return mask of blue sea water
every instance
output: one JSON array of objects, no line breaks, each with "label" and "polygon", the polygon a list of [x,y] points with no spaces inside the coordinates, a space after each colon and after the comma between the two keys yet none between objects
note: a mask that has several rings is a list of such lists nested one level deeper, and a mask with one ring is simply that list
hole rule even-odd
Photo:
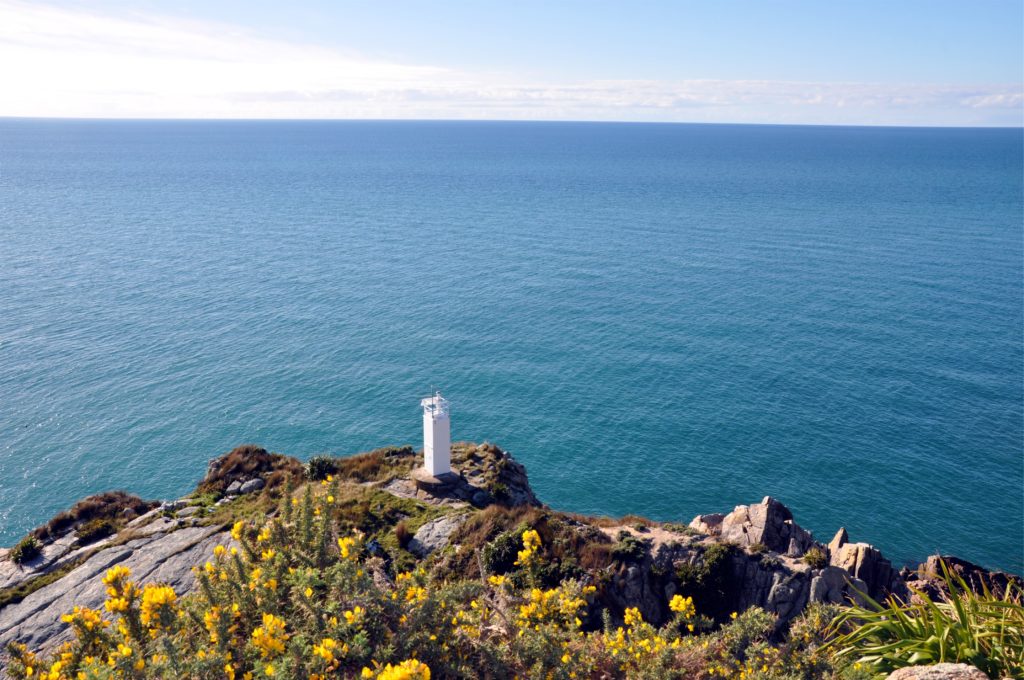
[{"label": "blue sea water", "polygon": [[498,442],[526,464],[538,496],[557,509],[682,521],[773,495],[792,507],[798,521],[826,542],[841,525],[900,563],[940,551],[1020,573],[1024,570],[1024,455],[1022,451],[1022,131],[1018,129],[921,129],[619,124],[394,122],[150,122],[0,120],[0,542],[8,543],[85,494],[116,487],[163,499],[191,490],[210,458],[246,441],[301,457],[420,441],[418,399],[436,385],[452,400],[454,437]]}]

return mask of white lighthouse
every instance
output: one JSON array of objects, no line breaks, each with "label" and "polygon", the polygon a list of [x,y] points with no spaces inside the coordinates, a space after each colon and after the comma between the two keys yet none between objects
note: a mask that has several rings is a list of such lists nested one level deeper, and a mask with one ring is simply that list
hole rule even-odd
[{"label": "white lighthouse", "polygon": [[433,396],[422,399],[420,404],[423,408],[424,460],[424,467],[428,474],[436,478],[451,473],[451,444],[449,402],[437,391]]}]

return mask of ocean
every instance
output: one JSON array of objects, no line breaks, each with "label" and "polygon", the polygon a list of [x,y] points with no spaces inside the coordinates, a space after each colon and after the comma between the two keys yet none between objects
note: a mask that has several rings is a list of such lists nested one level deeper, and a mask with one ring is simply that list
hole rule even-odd
[{"label": "ocean", "polygon": [[498,442],[525,464],[538,497],[558,510],[681,521],[773,496],[790,506],[798,522],[826,542],[841,525],[900,564],[941,550],[992,567],[1024,572],[1024,414],[1022,130],[576,123],[63,121],[0,119],[0,543],[8,544],[85,494],[119,487],[146,497],[172,498],[191,490],[211,458],[247,441],[302,458],[421,441],[419,399],[436,386],[451,400],[454,439]]}]

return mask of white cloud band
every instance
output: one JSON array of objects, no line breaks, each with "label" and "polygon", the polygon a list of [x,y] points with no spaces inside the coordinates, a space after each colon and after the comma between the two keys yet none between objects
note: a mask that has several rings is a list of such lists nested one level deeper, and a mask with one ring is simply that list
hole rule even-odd
[{"label": "white cloud band", "polygon": [[17,2],[0,2],[0,116],[294,118],[438,118],[626,120],[873,124],[1020,125],[1024,96],[1020,84],[994,84],[978,86],[699,80],[670,81],[608,80],[563,84],[370,59],[338,50],[262,38],[231,26],[147,17],[115,17]]}]

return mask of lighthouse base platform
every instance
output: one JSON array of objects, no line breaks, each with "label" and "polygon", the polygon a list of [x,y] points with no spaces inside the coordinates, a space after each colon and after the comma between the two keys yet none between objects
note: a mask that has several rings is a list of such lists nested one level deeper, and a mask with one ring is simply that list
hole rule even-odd
[{"label": "lighthouse base platform", "polygon": [[421,467],[413,470],[410,476],[418,488],[424,491],[435,495],[448,493],[458,486],[462,480],[460,475],[454,471],[437,476],[431,475],[425,468]]}]

